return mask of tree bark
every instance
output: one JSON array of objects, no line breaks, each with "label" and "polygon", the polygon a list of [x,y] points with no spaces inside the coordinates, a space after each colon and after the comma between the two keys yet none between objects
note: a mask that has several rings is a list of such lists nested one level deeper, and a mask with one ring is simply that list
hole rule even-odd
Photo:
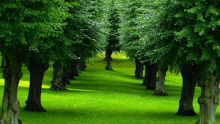
[{"label": "tree bark", "polygon": [[18,117],[20,110],[20,104],[17,98],[17,94],[18,86],[20,80],[22,76],[23,75],[21,71],[23,58],[23,54],[22,53],[17,51],[15,58],[11,64],[10,65],[10,61],[6,58],[6,66],[3,72],[3,76],[5,80],[4,91],[2,106],[1,117],[1,124],[19,124],[23,123],[18,119]]},{"label": "tree bark", "polygon": [[5,68],[5,62],[3,57],[2,60],[1,68]]},{"label": "tree bark", "polygon": [[68,79],[74,79],[74,76],[79,76],[78,64],[76,63],[78,63],[77,60],[75,60],[71,62],[70,67],[70,71]]},{"label": "tree bark", "polygon": [[70,84],[70,81],[68,79],[69,73],[67,67],[64,66],[62,72],[62,84]]},{"label": "tree bark", "polygon": [[84,61],[83,61],[79,63],[79,69],[83,71],[87,68],[86,62]]},{"label": "tree bark", "polygon": [[147,85],[146,89],[152,90],[156,90],[156,83],[157,79],[156,75],[158,70],[158,68],[157,64],[150,64],[147,62],[144,63],[145,67],[145,75],[144,80],[142,84],[143,85]]},{"label": "tree bark", "polygon": [[62,72],[62,66],[60,62],[55,62],[53,65],[53,80],[51,81],[52,85],[50,88],[50,90],[66,90],[66,85],[65,84],[62,80],[62,75],[61,70]]},{"label": "tree bark", "polygon": [[181,99],[179,101],[179,109],[177,113],[175,114],[182,116],[195,116],[197,115],[194,110],[193,105],[193,100],[194,94],[196,83],[197,83],[199,74],[198,67],[199,66],[195,65],[186,64],[181,71],[183,82],[181,97]]},{"label": "tree bark", "polygon": [[[107,61],[107,51],[106,49],[105,56],[105,57],[103,61]],[[112,57],[111,56],[110,61],[112,61]]]},{"label": "tree bark", "polygon": [[214,75],[209,73],[201,72],[201,74],[199,80],[199,86],[201,86],[201,95],[198,100],[198,102],[200,106],[200,113],[198,122],[195,123],[198,124],[215,124],[215,119],[216,109],[219,104],[219,100],[218,96],[219,92],[219,74],[220,70],[218,66],[217,70],[218,72],[217,76]]},{"label": "tree bark", "polygon": [[24,110],[30,111],[45,112],[47,111],[42,107],[41,102],[41,92],[42,84],[44,76],[45,71],[48,69],[49,65],[48,63],[43,63],[38,61],[35,54],[32,54],[29,60],[29,64],[28,69],[30,73],[30,82],[28,98],[26,102],[26,106],[25,106]]},{"label": "tree bark", "polygon": [[111,56],[113,52],[112,50],[107,50],[106,53],[107,62],[107,66],[104,68],[107,70],[113,70],[111,64]]},{"label": "tree bark", "polygon": [[168,69],[169,68],[165,68],[161,67],[159,69],[159,78],[156,84],[156,90],[154,94],[154,95],[161,96],[167,96],[168,95],[165,91],[165,79],[166,73]]},{"label": "tree bark", "polygon": [[147,85],[150,81],[150,73],[151,75],[150,68],[150,64],[148,62],[144,62],[145,70],[145,75],[142,85]]},{"label": "tree bark", "polygon": [[135,73],[135,77],[137,77],[137,79],[143,79],[143,68],[144,70],[143,65],[140,61],[141,60],[136,59],[135,61],[136,65]]}]

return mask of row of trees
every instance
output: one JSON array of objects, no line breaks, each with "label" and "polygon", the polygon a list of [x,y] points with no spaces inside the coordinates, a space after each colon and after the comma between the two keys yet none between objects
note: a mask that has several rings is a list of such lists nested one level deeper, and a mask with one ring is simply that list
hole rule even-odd
[{"label": "row of trees", "polygon": [[[216,109],[219,103],[219,98],[218,97],[219,91],[220,65],[219,61],[220,57],[220,43],[218,38],[220,25],[219,24],[219,16],[220,2],[216,0],[212,1],[184,0],[163,0],[155,1],[147,0],[149,1],[141,0],[126,0],[118,2],[121,9],[120,13],[122,21],[121,24],[120,36],[122,49],[130,58],[135,60],[136,64],[136,71],[140,71],[135,73],[137,76],[143,72],[143,65],[139,64],[139,61],[145,65],[145,75],[143,84],[147,85],[147,89],[152,89],[156,90],[154,94],[157,95],[167,95],[164,85],[166,72],[169,66],[170,71],[178,73],[181,72],[183,80],[182,94],[181,96],[179,109],[177,113],[179,115],[196,115],[193,108],[193,99],[196,83],[201,87],[201,95],[198,100],[200,107],[200,111],[199,120],[195,123],[206,124],[215,124],[215,117]],[[159,69],[159,78],[156,78],[156,74]]]},{"label": "row of trees", "polygon": [[24,109],[30,111],[46,111],[41,104],[41,90],[44,74],[52,62],[54,69],[51,90],[67,90],[65,85],[69,83],[68,79],[72,79],[78,74],[78,65],[81,64],[81,69],[86,68],[85,61],[92,57],[105,48],[105,34],[102,29],[103,25],[102,14],[102,5],[100,0],[42,0],[35,0],[31,1],[27,0],[22,0],[8,1],[4,0],[0,2],[0,42],[1,40],[0,48],[0,52],[5,62],[5,67],[3,72],[3,76],[5,80],[4,94],[3,98],[1,116],[1,124],[17,124],[22,122],[18,118],[20,107],[17,97],[18,84],[23,75],[21,69],[23,64],[25,64],[30,72],[30,84],[28,98]]}]

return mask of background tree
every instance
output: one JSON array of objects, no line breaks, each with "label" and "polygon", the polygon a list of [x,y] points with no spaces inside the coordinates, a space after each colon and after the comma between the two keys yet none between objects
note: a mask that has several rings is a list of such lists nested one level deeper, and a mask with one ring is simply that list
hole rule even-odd
[{"label": "background tree", "polygon": [[107,70],[113,70],[111,64],[111,56],[114,50],[115,51],[120,51],[119,38],[119,31],[118,31],[120,27],[119,25],[120,21],[120,20],[119,16],[118,11],[114,5],[114,1],[112,1],[112,3],[110,7],[109,14],[110,12],[110,16],[108,20],[109,22],[109,30],[110,30],[107,37],[107,43],[108,43],[105,49],[106,51],[106,56],[107,66],[104,68]]}]

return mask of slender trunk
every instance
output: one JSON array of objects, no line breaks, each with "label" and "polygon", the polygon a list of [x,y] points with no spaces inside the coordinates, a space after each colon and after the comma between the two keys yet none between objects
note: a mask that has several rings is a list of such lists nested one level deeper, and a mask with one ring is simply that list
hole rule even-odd
[{"label": "slender trunk", "polygon": [[60,62],[55,62],[53,65],[53,80],[51,81],[52,85],[50,88],[50,90],[66,90],[66,86],[64,82],[62,80],[62,74],[61,76],[62,72],[61,74],[62,66]]},{"label": "slender trunk", "polygon": [[215,119],[216,109],[219,104],[219,97],[218,99],[219,90],[220,72],[219,66],[216,71],[218,73],[215,75],[209,73],[201,72],[201,74],[199,80],[199,85],[201,88],[201,95],[198,100],[198,102],[200,106],[200,113],[198,122],[195,124],[215,124]]},{"label": "slender trunk", "polygon": [[104,68],[107,70],[113,70],[111,64],[111,56],[113,52],[112,50],[107,50],[106,53],[107,62],[107,66]]},{"label": "slender trunk", "polygon": [[159,70],[159,78],[156,84],[156,90],[154,94],[154,95],[161,96],[167,96],[168,95],[165,91],[165,80],[166,72],[168,69],[169,68],[164,68],[160,67]]},{"label": "slender trunk", "polygon": [[20,80],[22,76],[23,75],[21,71],[23,58],[22,55],[24,55],[20,52],[17,52],[14,60],[10,65],[10,61],[6,58],[6,66],[3,72],[3,76],[5,80],[4,91],[2,106],[0,123],[3,124],[19,124],[23,123],[18,119],[18,117],[20,110],[20,104],[17,98],[17,94],[18,86]]},{"label": "slender trunk", "polygon": [[25,106],[24,110],[31,111],[46,112],[46,110],[42,107],[41,102],[41,94],[42,84],[44,76],[45,71],[48,69],[49,65],[48,63],[42,63],[38,61],[35,54],[32,54],[29,60],[29,64],[28,69],[30,73],[30,82],[28,98],[26,102],[26,106]]},{"label": "slender trunk", "polygon": [[147,62],[144,63],[145,67],[145,75],[142,85],[147,85],[150,81],[150,73],[151,75],[150,68],[150,64]]},{"label": "slender trunk", "polygon": [[5,68],[5,62],[3,57],[2,60],[1,68]]},{"label": "slender trunk", "polygon": [[186,64],[181,71],[183,82],[181,97],[181,99],[179,101],[179,109],[177,113],[175,114],[182,116],[195,116],[197,115],[194,110],[193,105],[193,100],[194,94],[196,83],[198,80],[198,67],[199,66],[195,65]]},{"label": "slender trunk", "polygon": [[62,72],[62,84],[70,84],[70,81],[68,79],[69,73],[67,67],[64,66]]},{"label": "slender trunk", "polygon": [[87,62],[83,61],[79,63],[79,68],[82,72],[83,71],[87,68],[86,63]]},{"label": "slender trunk", "polygon": [[143,65],[140,61],[141,60],[136,59],[135,61],[136,65],[135,73],[135,77],[137,77],[137,79],[143,79],[143,68],[144,70]]}]

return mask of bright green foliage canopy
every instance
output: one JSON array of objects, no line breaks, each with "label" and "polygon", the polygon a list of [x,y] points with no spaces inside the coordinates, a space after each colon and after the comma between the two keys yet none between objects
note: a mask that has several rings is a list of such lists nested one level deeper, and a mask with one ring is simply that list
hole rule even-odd
[{"label": "bright green foliage canopy", "polygon": [[[0,0],[0,39],[1,43],[0,46],[0,50],[3,56],[7,56],[12,58],[16,54],[15,49],[24,50],[26,54],[24,56],[28,55],[32,51],[37,52],[46,50],[51,49],[51,47],[55,45],[55,42],[51,39],[57,37],[62,33],[62,29],[65,24],[63,20],[69,15],[65,12],[68,10],[67,6],[68,4],[63,0],[31,0],[33,1],[25,0],[14,0],[13,2],[5,0]],[[41,56],[47,56],[47,53],[42,52]]]},{"label": "bright green foliage canopy", "polygon": [[178,0],[163,0],[150,4],[154,7],[152,12],[149,8],[147,13],[144,16],[148,18],[148,22],[145,24],[146,28],[144,33],[146,33],[144,37],[141,37],[147,42],[146,49],[148,50],[146,54],[152,58],[152,60],[156,59],[160,64],[165,65],[170,65],[171,69],[178,70],[182,68],[183,64],[187,62],[191,64],[201,64],[205,65],[205,70],[212,72],[216,67],[216,58],[220,58],[220,50],[219,46],[220,44],[218,36],[220,35],[219,28],[220,24],[219,15],[220,5],[220,1],[216,0],[212,1],[199,0],[186,0],[182,1]]},{"label": "bright green foliage canopy", "polygon": [[120,31],[121,34],[120,39],[121,37],[120,43],[122,47],[122,49],[126,54],[129,58],[134,59],[144,60],[144,51],[147,51],[143,49],[145,44],[145,42],[141,41],[140,38],[140,34],[138,28],[138,24],[139,22],[137,21],[140,15],[141,14],[142,14],[143,9],[141,5],[142,5],[142,1],[138,0],[132,1],[134,0],[127,0],[121,2],[121,10],[120,10],[122,14],[122,21],[121,23],[122,27]]}]

